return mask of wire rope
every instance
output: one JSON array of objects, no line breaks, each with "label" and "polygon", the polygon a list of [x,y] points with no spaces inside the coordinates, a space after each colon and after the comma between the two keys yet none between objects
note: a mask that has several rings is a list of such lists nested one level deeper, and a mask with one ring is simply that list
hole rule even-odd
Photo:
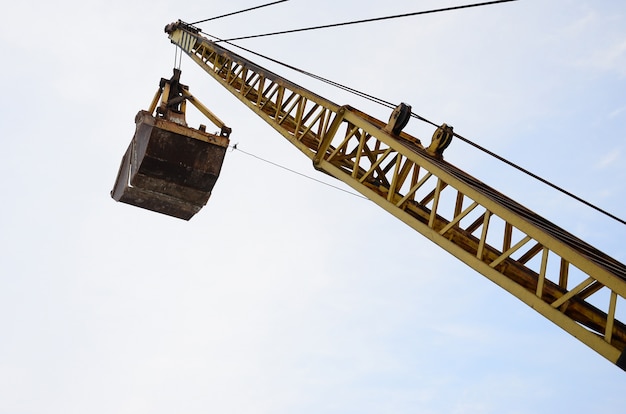
[{"label": "wire rope", "polygon": [[[473,147],[519,171],[544,184],[585,205],[597,211],[622,224],[626,225],[626,220],[622,219],[568,191],[524,168],[489,150],[453,131],[453,136]],[[412,111],[411,116],[424,122],[436,127],[440,127],[436,123],[432,122],[417,114]]]},{"label": "wire rope", "polygon": [[272,62],[320,81],[371,101],[390,108],[395,108],[396,105],[390,102],[342,84],[323,77],[286,63],[254,51],[250,49],[230,42],[230,41],[221,39],[218,37],[202,31],[202,33],[213,38],[251,54],[262,58]]},{"label": "wire rope", "polygon": [[179,48],[175,48],[174,63],[174,68],[180,69],[182,64],[182,59],[183,53],[182,48],[179,52]]},{"label": "wire rope", "polygon": [[452,134],[462,141],[485,153],[523,173],[544,184],[579,202],[612,219],[622,224],[626,225],[626,220],[622,219],[603,209],[562,188],[551,182],[510,161],[499,155],[487,149],[456,133]]},{"label": "wire rope", "polygon": [[457,10],[503,3],[516,1],[518,0],[498,0],[487,2],[456,6],[430,10],[381,17],[358,20],[338,23],[329,24],[310,27],[273,32],[262,34],[244,36],[227,39],[221,41],[225,42],[271,36],[295,33],[299,32],[323,29],[366,23],[414,16],[442,12]]},{"label": "wire rope", "polygon": [[250,11],[277,4],[289,1],[290,0],[278,0],[280,1],[276,1],[269,3],[253,7],[229,13],[198,21],[191,23],[193,25],[197,24],[230,16]]},{"label": "wire rope", "polygon": [[284,166],[274,162],[253,154],[245,151],[238,148],[238,144],[228,147],[232,149],[230,150],[238,151],[246,155],[266,163],[282,169],[294,174],[295,174],[324,185],[362,199],[369,200],[368,198],[356,193],[349,191],[337,186],[328,183],[297,171]]}]

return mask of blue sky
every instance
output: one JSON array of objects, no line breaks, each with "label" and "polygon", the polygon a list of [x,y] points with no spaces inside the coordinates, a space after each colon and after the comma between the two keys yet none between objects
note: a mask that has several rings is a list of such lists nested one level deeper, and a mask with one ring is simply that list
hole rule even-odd
[{"label": "blue sky", "polygon": [[[229,152],[211,200],[189,223],[114,202],[109,195],[122,155],[132,136],[136,111],[147,108],[161,78],[170,76],[175,53],[162,28],[176,19],[194,21],[258,5],[255,1],[57,1],[24,1],[12,5],[0,29],[4,99],[0,100],[1,171],[0,238],[0,413],[313,413],[504,413],[585,412],[619,409],[625,405],[626,377],[623,372],[511,296],[368,201],[288,173],[237,152]],[[452,124],[457,132],[623,218],[626,195],[626,5],[619,1],[519,1],[508,4],[321,31],[242,41],[241,45],[391,102],[408,102],[418,114],[435,122]],[[624,263],[626,228],[483,155],[454,140],[445,158]],[[295,1],[199,25],[203,29],[222,38],[452,6],[453,1]],[[230,140],[246,151],[325,181],[302,155],[187,59],[182,61],[183,83],[234,130]],[[389,110],[259,59],[258,63],[340,104],[350,104],[381,119],[388,119]],[[428,142],[433,130],[412,120],[406,130]],[[199,115],[190,113],[190,124],[206,123]]]}]

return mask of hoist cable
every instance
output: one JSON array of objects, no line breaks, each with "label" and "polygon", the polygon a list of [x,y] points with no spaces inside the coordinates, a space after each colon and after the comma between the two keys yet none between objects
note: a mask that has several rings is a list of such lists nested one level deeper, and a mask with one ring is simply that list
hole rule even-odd
[{"label": "hoist cable", "polygon": [[219,42],[223,42],[249,53],[267,60],[320,81],[371,101],[390,108],[396,108],[394,104],[366,93],[347,86],[312,73],[278,60],[251,50],[245,47],[234,44],[227,40],[223,40],[218,37],[202,31],[202,33],[215,39]]},{"label": "hoist cable", "polygon": [[[598,207],[576,195],[537,175],[522,167],[487,149],[462,136],[457,133],[453,132],[453,135],[457,138],[475,148],[506,164],[521,172],[575,200],[605,215],[622,224],[626,225],[626,221]],[[439,125],[422,117],[419,115],[412,112],[411,115],[416,118],[437,128]]]},{"label": "hoist cable", "polygon": [[174,68],[180,69],[182,64],[182,59],[183,53],[182,48],[179,53],[178,50],[180,48],[175,48],[174,63]]},{"label": "hoist cable", "polygon": [[[603,209],[562,188],[522,167],[487,149],[458,134],[453,132],[454,136],[464,142],[502,162],[527,175],[544,184],[581,203],[620,223],[626,225],[626,220],[622,219]],[[430,124],[436,126],[433,122],[426,121]]]},{"label": "hoist cable", "polygon": [[358,24],[394,19],[427,14],[457,10],[503,3],[516,1],[518,0],[498,0],[487,2],[443,8],[409,13],[395,15],[382,17],[372,18],[353,21],[338,23],[322,25],[304,28],[280,31],[262,34],[244,36],[221,40],[225,42],[239,40],[263,37],[286,34],[322,29]]},{"label": "hoist cable", "polygon": [[276,1],[266,4],[253,7],[235,12],[233,12],[218,16],[206,19],[191,23],[193,25],[213,20],[238,14],[254,10],[284,2],[288,1],[290,0],[279,0],[281,1]]},{"label": "hoist cable", "polygon": [[234,145],[228,147],[232,149],[230,150],[235,150],[264,162],[292,173],[322,184],[332,188],[346,193],[356,197],[364,199],[369,200],[368,198],[359,194],[349,191],[337,186],[333,185],[310,176],[284,166],[240,149],[237,144]]},{"label": "hoist cable", "polygon": [[[544,184],[581,203],[622,224],[626,225],[626,221],[587,201],[518,165],[462,136],[453,131],[453,135],[462,141],[527,175]],[[356,95],[389,108],[394,108],[397,106],[392,103],[325,78],[288,64],[253,51],[247,48],[234,44],[227,40],[222,40],[215,36],[202,32],[207,35],[252,54],[270,61],[305,75]],[[411,116],[421,121],[430,124],[438,129],[439,125],[411,111]]]}]

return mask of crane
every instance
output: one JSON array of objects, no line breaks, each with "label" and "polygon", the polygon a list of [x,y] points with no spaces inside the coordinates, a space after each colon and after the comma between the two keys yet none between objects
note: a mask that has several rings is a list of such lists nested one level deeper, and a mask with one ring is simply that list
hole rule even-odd
[{"label": "crane", "polygon": [[[626,370],[626,325],[617,318],[616,308],[626,298],[626,266],[443,159],[443,153],[453,137],[453,128],[445,124],[437,128],[429,146],[402,130],[410,116],[410,107],[402,103],[393,111],[387,123],[349,106],[336,104],[272,72],[204,37],[198,28],[179,20],[164,27],[168,37],[200,67],[311,160],[314,168],[340,180],[538,312],[621,369]],[[112,195],[116,200],[188,220],[206,204],[222,164],[230,129],[192,95],[179,81],[180,73],[175,71],[171,80],[163,79],[148,111],[139,111],[135,136],[123,159]],[[198,130],[187,127],[184,117],[185,101],[191,102],[221,130],[218,134],[207,134],[204,125]]]}]

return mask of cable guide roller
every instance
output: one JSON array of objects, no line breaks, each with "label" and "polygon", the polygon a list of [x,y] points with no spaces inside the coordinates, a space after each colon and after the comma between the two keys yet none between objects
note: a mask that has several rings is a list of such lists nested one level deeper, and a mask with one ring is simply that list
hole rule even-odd
[{"label": "cable guide roller", "polygon": [[[135,119],[136,131],[123,157],[114,187],[111,193],[112,198],[118,201],[189,221],[207,202],[219,176],[225,154],[229,144],[230,129],[203,105],[190,94],[186,85],[179,84],[181,70],[175,69],[172,79],[161,79],[160,85],[148,111],[140,110]],[[185,119],[186,105],[188,100],[221,130],[216,134],[207,133],[205,125],[200,125],[199,130],[188,126]]]}]

